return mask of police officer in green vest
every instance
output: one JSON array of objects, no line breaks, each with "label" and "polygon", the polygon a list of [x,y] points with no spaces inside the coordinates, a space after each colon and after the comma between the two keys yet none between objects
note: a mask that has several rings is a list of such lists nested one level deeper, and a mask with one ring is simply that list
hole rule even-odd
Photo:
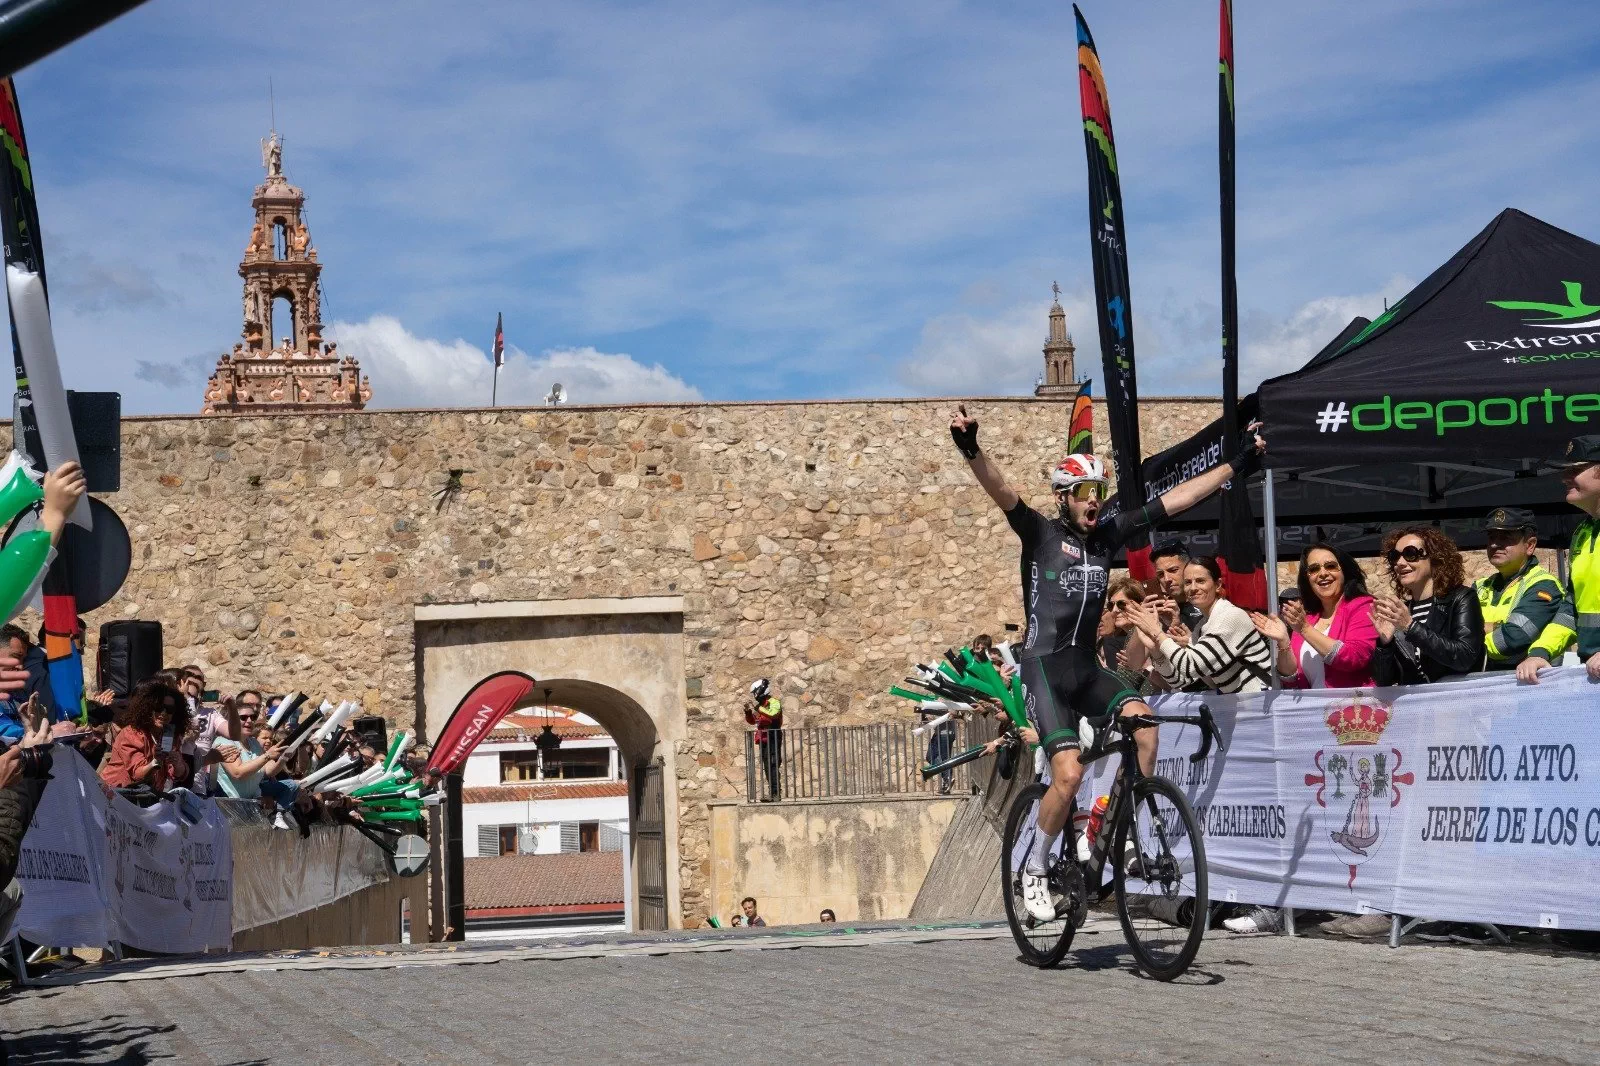
[{"label": "police officer in green vest", "polygon": [[1521,681],[1537,683],[1538,674],[1559,660],[1570,643],[1576,642],[1578,658],[1585,664],[1590,681],[1600,681],[1600,551],[1600,435],[1586,435],[1569,440],[1564,457],[1557,461],[1566,491],[1566,502],[1584,511],[1587,516],[1571,536],[1568,558],[1568,578],[1561,610],[1530,650],[1529,656],[1517,669]]},{"label": "police officer in green vest", "polygon": [[1515,669],[1547,626],[1555,619],[1563,596],[1558,579],[1538,564],[1535,552],[1537,545],[1537,524],[1534,514],[1522,508],[1500,507],[1490,512],[1485,521],[1487,558],[1497,571],[1475,583],[1484,620],[1487,671]]}]

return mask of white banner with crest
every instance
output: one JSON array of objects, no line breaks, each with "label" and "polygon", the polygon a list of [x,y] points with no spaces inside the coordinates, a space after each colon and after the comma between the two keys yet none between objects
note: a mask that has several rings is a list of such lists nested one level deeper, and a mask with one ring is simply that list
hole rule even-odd
[{"label": "white banner with crest", "polygon": [[[1154,700],[1156,714],[1191,714],[1202,701],[1210,708],[1228,749],[1198,765],[1189,762],[1200,741],[1197,726],[1162,726],[1159,771],[1179,785],[1194,807],[1206,843],[1211,899],[1348,912],[1376,911],[1437,919],[1565,929],[1600,929],[1600,715],[1600,688],[1579,668],[1548,672],[1538,686],[1520,685],[1508,674],[1398,689],[1285,691],[1244,696],[1174,695]],[[1092,765],[1078,800],[1082,809],[1108,792],[1117,758]]]}]

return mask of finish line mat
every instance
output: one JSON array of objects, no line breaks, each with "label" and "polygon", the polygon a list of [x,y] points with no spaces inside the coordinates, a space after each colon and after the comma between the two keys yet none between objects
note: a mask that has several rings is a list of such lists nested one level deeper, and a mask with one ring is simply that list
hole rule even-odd
[{"label": "finish line mat", "polygon": [[[648,956],[687,953],[871,946],[967,940],[991,940],[1011,937],[1005,921],[985,921],[905,923],[838,923],[836,928],[817,925],[763,929],[702,929],[649,933],[615,933],[523,942],[487,941],[186,956],[125,960],[44,975],[30,980],[31,988],[196,976],[256,970],[367,969]],[[1079,930],[1079,936],[1117,931],[1117,921],[1096,918]]]}]

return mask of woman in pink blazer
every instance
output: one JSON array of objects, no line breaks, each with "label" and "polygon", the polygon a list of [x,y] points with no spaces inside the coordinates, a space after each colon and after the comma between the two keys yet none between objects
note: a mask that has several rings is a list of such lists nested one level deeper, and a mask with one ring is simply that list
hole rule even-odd
[{"label": "woman in pink blazer", "polygon": [[1319,543],[1308,548],[1302,555],[1298,581],[1301,602],[1287,602],[1278,617],[1259,615],[1252,616],[1263,635],[1278,642],[1277,668],[1285,688],[1353,688],[1373,686],[1371,663],[1377,638],[1372,618],[1372,599],[1367,593],[1365,578],[1354,558],[1336,547]]}]

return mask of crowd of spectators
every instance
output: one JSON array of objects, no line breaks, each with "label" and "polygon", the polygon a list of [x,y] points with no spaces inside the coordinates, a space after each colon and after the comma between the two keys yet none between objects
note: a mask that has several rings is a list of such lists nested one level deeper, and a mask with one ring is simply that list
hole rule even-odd
[{"label": "crowd of spectators", "polygon": [[[1153,577],[1147,585],[1123,576],[1110,585],[1100,644],[1101,663],[1142,695],[1174,691],[1249,693],[1277,684],[1290,689],[1347,688],[1435,683],[1485,670],[1518,670],[1533,681],[1551,656],[1529,658],[1548,638],[1564,593],[1558,580],[1538,564],[1536,517],[1518,508],[1497,508],[1484,519],[1491,573],[1475,584],[1468,581],[1466,560],[1450,537],[1431,525],[1390,530],[1379,550],[1381,588],[1373,590],[1356,558],[1329,542],[1310,545],[1300,556],[1294,585],[1281,593],[1275,613],[1247,612],[1227,600],[1223,569],[1214,558],[1189,556],[1179,541],[1157,544],[1152,551]],[[1323,931],[1358,939],[1387,935],[1391,919],[1385,914],[1334,917]],[[1237,931],[1274,931],[1281,927],[1281,913],[1270,907],[1238,909],[1226,924]]]},{"label": "crowd of spectators", "polygon": [[[83,716],[55,722],[52,733],[67,737],[105,783],[138,802],[150,802],[178,789],[215,798],[258,802],[277,828],[299,828],[304,834],[315,820],[360,820],[357,804],[336,792],[300,795],[297,779],[347,753],[358,761],[356,771],[369,769],[385,756],[384,728],[379,718],[357,719],[324,742],[309,741],[286,756],[286,742],[299,723],[299,709],[273,725],[270,718],[283,696],[269,696],[249,687],[225,698],[206,688],[206,675],[200,666],[165,669],[136,684],[125,698],[108,689],[88,698]],[[0,704],[0,723],[28,717],[30,704]],[[420,775],[425,755],[414,751],[408,755],[413,771]],[[36,694],[32,706],[45,714]]]}]

